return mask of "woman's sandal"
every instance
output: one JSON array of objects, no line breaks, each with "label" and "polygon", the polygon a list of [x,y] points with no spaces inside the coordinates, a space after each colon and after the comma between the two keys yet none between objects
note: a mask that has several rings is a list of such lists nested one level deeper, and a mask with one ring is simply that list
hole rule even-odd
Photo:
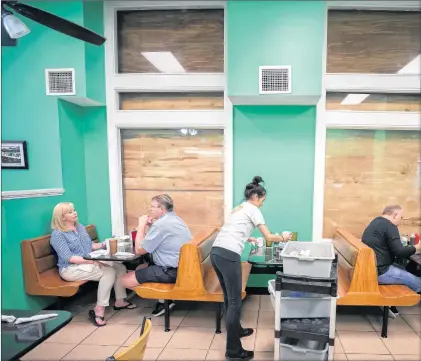
[{"label": "woman's sandal", "polygon": [[113,309],[117,311],[119,310],[128,309],[136,309],[138,306],[129,302],[128,303],[126,306],[118,307],[114,306]]},{"label": "woman's sandal", "polygon": [[97,318],[103,321],[105,321],[105,317],[104,316],[100,316],[96,315],[94,310],[90,310],[88,313],[89,318],[90,320],[95,326],[100,327],[107,325],[105,324],[99,324],[96,320]]}]

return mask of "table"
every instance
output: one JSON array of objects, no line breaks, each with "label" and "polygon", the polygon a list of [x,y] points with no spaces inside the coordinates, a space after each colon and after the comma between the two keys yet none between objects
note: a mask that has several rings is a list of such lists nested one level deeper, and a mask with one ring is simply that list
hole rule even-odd
[{"label": "table", "polygon": [[256,248],[252,250],[249,256],[248,261],[253,266],[251,272],[253,274],[276,274],[277,271],[282,271],[283,268],[282,263],[282,259],[276,259],[274,256],[274,251],[275,247],[263,247],[259,248]]},{"label": "table", "polygon": [[135,255],[131,257],[117,257],[113,255],[108,255],[110,254],[102,256],[96,257],[85,256],[83,257],[85,260],[102,261],[111,261],[130,262],[136,260],[142,257],[142,255]]},{"label": "table", "polygon": [[54,313],[59,314],[55,318],[16,325],[1,322],[1,360],[17,360],[65,326],[72,320],[72,314],[67,311],[48,310],[37,312],[26,310],[10,310],[6,309],[2,311],[2,315],[12,315],[17,318],[22,317],[30,317],[37,314]]},{"label": "table", "polygon": [[409,261],[406,267],[406,270],[416,276],[421,277],[421,254],[415,254],[411,256]]}]

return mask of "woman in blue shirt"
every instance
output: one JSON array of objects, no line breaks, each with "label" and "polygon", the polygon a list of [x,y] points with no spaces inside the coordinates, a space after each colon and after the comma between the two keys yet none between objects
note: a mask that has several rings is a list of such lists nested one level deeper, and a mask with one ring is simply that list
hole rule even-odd
[{"label": "woman in blue shirt", "polygon": [[89,310],[89,319],[98,327],[106,325],[104,319],[105,307],[109,306],[110,291],[114,287],[116,299],[114,307],[115,310],[136,308],[136,306],[124,300],[127,296],[125,287],[121,284],[121,276],[127,272],[125,266],[117,262],[113,262],[112,266],[106,265],[98,261],[86,260],[83,258],[94,250],[102,248],[104,244],[98,243],[93,243],[84,226],[78,223],[78,216],[72,203],[63,202],[56,205],[54,209],[51,226],[53,230],[51,236],[51,245],[57,253],[58,259],[58,265],[60,276],[67,281],[75,281],[86,280],[99,282],[97,296],[97,304],[94,310]]}]

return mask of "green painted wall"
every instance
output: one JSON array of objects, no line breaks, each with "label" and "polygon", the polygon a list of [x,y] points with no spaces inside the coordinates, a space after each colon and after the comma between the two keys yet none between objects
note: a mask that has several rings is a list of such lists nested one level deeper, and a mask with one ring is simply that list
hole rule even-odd
[{"label": "green painted wall", "polygon": [[[85,65],[83,56],[84,46],[82,42],[46,28],[26,18],[23,20],[31,30],[31,34],[19,39],[17,47],[2,47],[2,140],[26,140],[28,144],[28,155],[29,169],[20,171],[12,170],[2,170],[2,190],[22,190],[27,189],[58,188],[62,187],[58,116],[57,97],[46,96],[45,81],[45,68],[75,68],[77,94],[85,92]],[[79,23],[83,23],[82,4],[79,0],[71,2],[31,2],[32,5]]]},{"label": "green painted wall", "polygon": [[282,97],[295,96],[319,96],[321,92],[322,71],[322,60],[326,6],[324,1],[229,1],[227,8],[228,72],[228,96],[243,96],[258,95],[259,89],[259,66],[266,65],[292,65],[292,94],[281,95]]},{"label": "green painted wall", "polygon": [[[63,196],[2,201],[2,291],[2,304],[2,308],[40,309],[53,302],[53,298],[26,296],[22,272],[20,241],[49,233],[52,209],[59,201],[74,201],[82,224],[93,223],[97,225],[99,234],[103,238],[111,233],[107,149],[106,116],[105,107],[95,108],[83,108],[45,94],[44,68],[76,68],[76,87],[78,96],[84,96],[90,93],[100,101],[104,100],[105,81],[103,48],[87,46],[84,42],[61,34],[25,19],[24,20],[31,30],[29,35],[19,40],[17,47],[2,48],[2,140],[27,140],[29,155],[29,171],[2,170],[2,191],[50,188],[66,188]],[[30,3],[35,6],[86,26],[101,32],[102,27],[97,28],[103,21],[102,2],[84,4],[80,1],[63,2],[44,2]]]},{"label": "green painted wall", "polygon": [[[298,240],[311,240],[312,233],[313,192],[316,112],[316,107],[290,106],[239,106],[234,108],[233,140],[234,166],[234,206],[245,200],[243,193],[246,184],[250,182],[255,175],[259,175],[264,179],[267,192],[267,199],[261,209],[270,230],[274,233],[286,230],[298,232]],[[274,277],[250,275],[248,286],[254,286],[267,287],[267,279]],[[247,257],[246,253],[250,251],[248,247],[243,255],[243,259]],[[261,236],[258,230],[255,235]]]},{"label": "green painted wall", "polygon": [[110,197],[108,154],[107,126],[106,109],[104,106],[99,108],[89,108],[85,109],[84,118],[85,165],[86,169],[86,185],[88,213],[89,222],[97,226],[98,235],[101,240],[111,236],[111,220]]}]

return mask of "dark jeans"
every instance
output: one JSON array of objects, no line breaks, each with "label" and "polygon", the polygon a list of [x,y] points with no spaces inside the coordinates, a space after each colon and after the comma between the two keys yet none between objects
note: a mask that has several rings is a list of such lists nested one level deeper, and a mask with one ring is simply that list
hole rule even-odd
[{"label": "dark jeans", "polygon": [[175,283],[177,276],[177,268],[165,268],[160,266],[154,265],[149,265],[148,267],[141,269],[135,270],[135,277],[139,284],[148,283],[148,282],[157,283]]},{"label": "dark jeans", "polygon": [[[225,314],[225,318],[227,333],[227,337],[226,350],[231,354],[237,354],[242,350],[242,346],[239,335],[242,330],[240,322],[242,301],[241,297],[242,285],[242,272],[240,256],[228,250],[221,251],[219,248],[219,254],[211,253],[211,262],[218,278],[224,295]],[[232,261],[233,254],[238,256],[238,261]],[[222,252],[227,252],[227,256],[226,258]]]}]

